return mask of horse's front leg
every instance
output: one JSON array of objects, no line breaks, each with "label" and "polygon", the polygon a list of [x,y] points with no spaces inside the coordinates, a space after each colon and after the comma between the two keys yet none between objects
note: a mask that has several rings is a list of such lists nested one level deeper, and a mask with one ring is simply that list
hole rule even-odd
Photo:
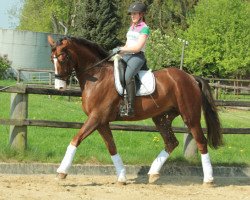
[{"label": "horse's front leg", "polygon": [[116,146],[114,140],[111,130],[108,124],[107,125],[103,125],[98,127],[97,129],[102,137],[111,156],[111,158],[113,162],[116,169],[116,171],[118,179],[118,183],[125,184],[126,184],[126,171],[122,160],[120,156],[117,152]]},{"label": "horse's front leg", "polygon": [[97,120],[93,117],[89,117],[77,134],[72,140],[67,148],[65,155],[58,169],[57,168],[58,178],[63,179],[67,177],[68,171],[72,164],[73,159],[76,152],[77,147],[79,146],[81,142],[95,130],[98,125],[98,124]]}]

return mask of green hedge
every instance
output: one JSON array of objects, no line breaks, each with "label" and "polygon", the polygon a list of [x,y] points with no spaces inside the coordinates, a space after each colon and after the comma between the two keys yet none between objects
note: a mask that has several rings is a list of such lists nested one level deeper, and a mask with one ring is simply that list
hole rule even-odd
[{"label": "green hedge", "polygon": [[170,66],[180,67],[181,57],[182,47],[183,43],[180,39],[172,37],[162,33],[159,29],[151,32],[149,39],[147,43],[146,53],[147,61],[149,68],[156,70]]},{"label": "green hedge", "polygon": [[2,57],[0,54],[0,79],[3,79],[4,78],[4,74],[9,67],[10,69],[11,63],[8,59],[7,55],[3,55]]}]

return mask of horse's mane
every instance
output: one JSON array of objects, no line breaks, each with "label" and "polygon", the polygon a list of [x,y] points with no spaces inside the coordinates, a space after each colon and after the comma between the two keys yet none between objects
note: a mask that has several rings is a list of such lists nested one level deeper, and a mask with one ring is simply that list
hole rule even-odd
[{"label": "horse's mane", "polygon": [[109,54],[106,50],[99,45],[95,43],[83,38],[71,37],[65,37],[60,40],[60,44],[63,40],[67,39],[65,40],[70,40],[75,43],[81,45],[85,46],[92,51],[97,54],[97,56],[101,58],[102,59],[106,58]]}]

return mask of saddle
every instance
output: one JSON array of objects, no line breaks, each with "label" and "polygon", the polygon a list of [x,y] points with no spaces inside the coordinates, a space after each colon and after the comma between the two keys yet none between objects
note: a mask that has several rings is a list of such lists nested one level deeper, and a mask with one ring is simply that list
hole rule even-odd
[{"label": "saddle", "polygon": [[[140,70],[136,76],[135,75],[136,85],[136,96],[146,96],[152,94],[155,90],[155,79],[154,75],[151,70]],[[125,81],[125,68],[121,65],[126,65],[119,54],[117,54],[111,59],[114,60],[114,69],[115,85],[117,92],[122,96],[124,95]]]}]

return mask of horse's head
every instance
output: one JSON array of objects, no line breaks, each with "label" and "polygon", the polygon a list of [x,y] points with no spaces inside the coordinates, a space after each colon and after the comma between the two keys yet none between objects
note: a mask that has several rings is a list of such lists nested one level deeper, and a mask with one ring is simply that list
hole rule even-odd
[{"label": "horse's head", "polygon": [[55,69],[55,88],[59,90],[65,90],[67,85],[67,82],[72,73],[73,70],[76,64],[72,58],[72,54],[70,50],[71,43],[69,39],[65,38],[55,42],[51,36],[48,36],[48,41],[51,47],[51,61],[53,62]]}]

